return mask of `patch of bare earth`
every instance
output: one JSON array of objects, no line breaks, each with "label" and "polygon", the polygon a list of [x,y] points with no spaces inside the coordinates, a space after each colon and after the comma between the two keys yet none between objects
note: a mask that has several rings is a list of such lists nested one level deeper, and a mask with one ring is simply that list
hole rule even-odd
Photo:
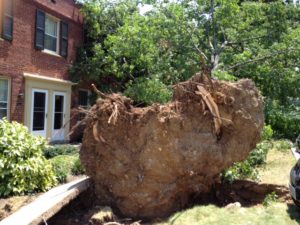
[{"label": "patch of bare earth", "polygon": [[0,199],[0,221],[12,214],[18,210],[23,206],[28,204],[33,201],[39,196],[37,195],[33,195],[31,196],[17,196],[6,198],[4,198]]}]

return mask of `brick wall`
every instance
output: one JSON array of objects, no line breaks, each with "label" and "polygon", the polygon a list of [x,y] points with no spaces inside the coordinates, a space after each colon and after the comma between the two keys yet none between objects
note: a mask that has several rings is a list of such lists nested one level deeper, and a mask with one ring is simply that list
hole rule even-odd
[{"label": "brick wall", "polygon": [[[68,72],[69,67],[75,60],[77,47],[80,46],[83,40],[83,20],[80,14],[78,6],[75,5],[72,0],[56,0],[56,4],[54,4],[50,1],[46,0],[14,0],[14,21],[13,38],[12,42],[0,39],[0,76],[11,77],[11,92],[10,119],[23,122],[24,116],[24,88],[25,83],[23,75],[24,72],[35,73],[42,75],[61,79],[70,80]],[[69,23],[68,57],[65,58],[48,54],[35,49],[35,32],[36,10],[37,8],[41,9],[50,14]]]}]

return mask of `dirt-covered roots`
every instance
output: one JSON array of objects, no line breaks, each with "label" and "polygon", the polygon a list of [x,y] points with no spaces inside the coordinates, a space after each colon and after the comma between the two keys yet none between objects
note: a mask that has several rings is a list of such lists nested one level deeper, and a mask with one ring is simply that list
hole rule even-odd
[{"label": "dirt-covered roots", "polygon": [[124,215],[135,218],[149,218],[166,216],[172,212],[181,208],[187,204],[190,197],[196,194],[209,192],[212,185],[218,179],[220,172],[232,165],[234,162],[244,160],[259,140],[264,121],[263,110],[263,100],[252,81],[246,79],[233,83],[210,80],[204,82],[199,74],[188,81],[177,84],[174,88],[173,102],[163,105],[156,104],[143,108],[134,108],[131,100],[119,94],[114,94],[107,96],[102,96],[92,108],[87,119],[80,156],[87,173],[93,179],[96,195],[101,204],[112,206]]}]

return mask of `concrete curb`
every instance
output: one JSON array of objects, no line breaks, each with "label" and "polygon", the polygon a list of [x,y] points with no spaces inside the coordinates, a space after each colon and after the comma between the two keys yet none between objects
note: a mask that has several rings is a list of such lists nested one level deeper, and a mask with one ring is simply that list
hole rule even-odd
[{"label": "concrete curb", "polygon": [[50,218],[60,210],[72,200],[76,198],[79,194],[88,188],[90,184],[90,180],[89,176],[84,178],[80,179],[54,188],[42,195],[33,202],[23,207],[19,210],[13,214],[1,221],[0,225],[37,225],[46,220]]}]

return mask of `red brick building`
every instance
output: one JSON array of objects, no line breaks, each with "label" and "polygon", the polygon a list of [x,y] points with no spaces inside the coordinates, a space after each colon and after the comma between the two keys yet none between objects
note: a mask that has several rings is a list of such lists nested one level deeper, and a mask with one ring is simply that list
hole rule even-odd
[{"label": "red brick building", "polygon": [[68,71],[70,66],[74,62],[76,55],[76,49],[83,43],[83,18],[80,12],[80,6],[72,0],[0,0],[0,118],[7,117],[8,119],[24,123],[32,133],[46,137],[51,141],[68,140],[71,100],[71,94],[72,84]]}]

